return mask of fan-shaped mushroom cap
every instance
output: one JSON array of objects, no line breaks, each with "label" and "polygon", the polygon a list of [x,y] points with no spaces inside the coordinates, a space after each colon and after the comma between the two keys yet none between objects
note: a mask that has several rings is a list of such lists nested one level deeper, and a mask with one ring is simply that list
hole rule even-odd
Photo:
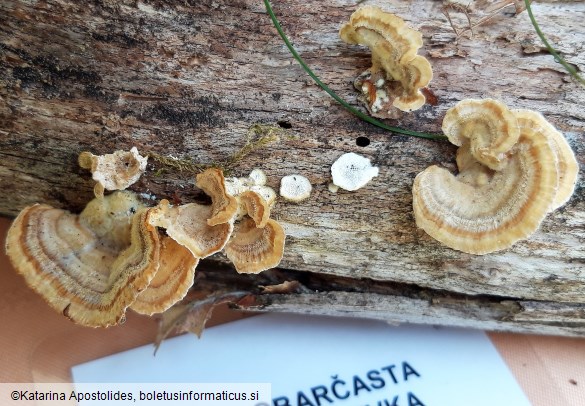
[{"label": "fan-shaped mushroom cap", "polygon": [[[379,98],[378,91],[394,95],[393,105],[403,111],[411,111],[420,108],[425,102],[425,97],[419,90],[428,85],[432,77],[432,70],[430,64],[424,57],[417,55],[418,49],[423,45],[421,33],[406,26],[405,22],[399,17],[372,6],[364,6],[353,13],[349,22],[342,26],[340,33],[341,39],[350,44],[360,44],[368,46],[372,53],[372,67],[370,71],[373,82],[372,86],[376,86],[375,99]],[[371,96],[370,91],[366,89],[366,96],[371,104],[375,103]],[[384,71],[385,77],[379,78],[375,76],[380,71]],[[378,88],[376,84],[381,78],[383,87]]]},{"label": "fan-shaped mushroom cap", "polygon": [[520,128],[528,127],[542,132],[547,138],[555,154],[559,179],[559,186],[552,206],[551,211],[555,210],[566,203],[574,192],[579,168],[577,161],[573,152],[566,140],[564,136],[539,113],[529,110],[519,110],[511,110],[517,119]]},{"label": "fan-shaped mushroom cap", "polygon": [[241,215],[247,215],[253,219],[258,228],[264,228],[270,216],[270,208],[268,204],[264,199],[264,198],[254,191],[246,191],[238,196],[239,201],[242,208]]},{"label": "fan-shaped mushroom cap", "polygon": [[299,202],[309,198],[312,190],[312,186],[309,180],[303,175],[292,175],[286,176],[281,179],[280,194],[284,199],[290,201],[295,202]]},{"label": "fan-shaped mushroom cap", "polygon": [[228,193],[226,189],[225,180],[222,171],[216,168],[211,168],[206,170],[202,173],[197,175],[196,185],[212,198],[212,214],[207,221],[210,226],[214,226],[220,224],[232,221],[237,212],[238,206],[235,197]]},{"label": "fan-shaped mushroom cap", "polygon": [[92,176],[98,183],[94,189],[96,196],[103,196],[104,189],[109,190],[123,190],[137,181],[146,169],[147,161],[147,157],[142,157],[138,152],[137,148],[133,147],[130,151],[117,151],[111,154],[96,156],[89,152],[82,152],[79,157],[79,165],[83,168],[88,169],[92,172]]},{"label": "fan-shaped mushroom cap", "polygon": [[[98,204],[90,204],[83,214],[79,216],[46,205],[38,204],[25,208],[14,221],[7,235],[6,251],[14,267],[25,279],[28,285],[38,293],[55,309],[79,324],[93,327],[114,325],[123,320],[125,311],[139,293],[146,288],[158,269],[159,240],[157,229],[148,223],[149,211],[141,208],[136,214],[137,202],[127,198],[119,199],[119,192],[98,200]],[[118,211],[113,214],[110,210],[95,210],[100,201],[105,206],[117,207]],[[132,219],[129,233],[125,232],[118,222],[129,225],[123,214]],[[99,216],[93,210],[105,216],[103,223],[98,220]],[[110,200],[119,200],[115,205]]]},{"label": "fan-shaped mushroom cap", "polygon": [[[539,226],[555,199],[558,183],[555,155],[544,133],[538,128],[505,124],[514,139],[519,131],[516,144],[509,148],[503,157],[498,157],[501,170],[495,171],[477,161],[473,146],[474,138],[461,131],[463,143],[458,152],[459,175],[454,176],[445,169],[433,166],[420,173],[415,179],[413,187],[413,207],[417,226],[423,229],[432,237],[452,248],[474,254],[483,254],[508,248],[517,241],[531,235]],[[498,134],[497,145],[506,145],[510,142]],[[476,131],[474,126],[463,127],[469,131]],[[482,143],[491,138],[480,138]],[[493,126],[499,126],[498,122],[494,122]]]},{"label": "fan-shaped mushroom cap", "polygon": [[149,315],[156,313],[161,313],[182,299],[183,299],[194,282],[195,270],[199,260],[186,248],[179,244],[169,237],[161,239],[159,265],[159,269],[147,288],[138,295],[135,301],[129,308],[139,313]]},{"label": "fan-shaped mushroom cap", "polygon": [[158,227],[165,228],[167,235],[180,244],[188,248],[195,257],[200,258],[205,258],[217,252],[221,251],[227,242],[233,230],[233,223],[231,222],[210,226],[208,220],[213,212],[212,206],[206,206],[194,203],[178,206],[170,206],[169,202],[163,199],[156,208],[151,209],[153,212],[151,216],[151,224]]},{"label": "fan-shaped mushroom cap", "polygon": [[454,107],[448,110],[442,124],[443,131],[451,143],[461,146],[469,139],[471,153],[477,161],[495,170],[501,169],[505,164],[506,154],[516,143],[520,134],[517,121],[513,113],[502,103],[496,100],[490,99],[480,100],[468,99],[460,102]]},{"label": "fan-shaped mushroom cap", "polygon": [[233,236],[224,249],[227,256],[234,264],[238,273],[258,273],[267,269],[275,267],[280,263],[283,255],[285,239],[285,234],[284,230],[276,221],[269,219],[265,227],[261,228],[257,227],[255,221],[246,216],[240,223]]},{"label": "fan-shaped mushroom cap", "polygon": [[276,200],[277,196],[275,191],[271,187],[265,186],[252,186],[251,188],[250,186],[250,191],[254,192],[261,196],[271,209],[273,207],[276,202]]},{"label": "fan-shaped mushroom cap", "polygon": [[370,181],[373,177],[378,176],[379,171],[377,167],[373,167],[369,159],[354,153],[348,153],[344,154],[334,162],[331,168],[333,183],[340,188],[350,191],[354,191],[362,187]]}]

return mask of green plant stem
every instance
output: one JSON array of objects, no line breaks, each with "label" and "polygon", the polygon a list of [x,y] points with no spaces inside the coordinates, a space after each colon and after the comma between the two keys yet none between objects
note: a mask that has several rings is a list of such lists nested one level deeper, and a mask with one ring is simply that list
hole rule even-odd
[{"label": "green plant stem", "polygon": [[578,81],[583,85],[585,85],[585,80],[577,73],[576,69],[565,61],[556,51],[550,44],[541,30],[533,14],[530,3],[530,0],[524,0],[529,17],[534,28],[537,34],[546,47],[550,53],[554,56],[555,60],[562,64],[563,67]]},{"label": "green plant stem", "polygon": [[284,32],[271,7],[269,0],[264,0],[265,7],[274,25],[280,36],[293,56],[302,67],[319,86],[335,100],[352,113],[361,119],[380,128],[397,133],[421,138],[441,140],[442,139],[448,139],[444,135],[423,133],[400,128],[387,125],[361,112],[350,105],[320,80],[304,61],[294,48]]}]

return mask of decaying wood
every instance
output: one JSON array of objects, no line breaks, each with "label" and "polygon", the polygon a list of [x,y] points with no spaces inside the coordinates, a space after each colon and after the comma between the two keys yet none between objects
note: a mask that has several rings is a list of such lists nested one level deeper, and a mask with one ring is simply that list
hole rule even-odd
[{"label": "decaying wood", "polygon": [[[7,1],[0,2],[0,186],[5,195],[0,201],[0,213],[9,217],[34,201],[78,211],[93,196],[89,173],[77,167],[77,155],[85,150],[100,154],[137,146],[140,152],[192,159],[203,164],[226,160],[244,145],[249,127],[260,123],[286,129],[279,141],[249,155],[234,168],[234,175],[245,176],[255,166],[266,170],[269,185],[277,189],[282,176],[298,173],[309,178],[314,186],[312,197],[300,205],[279,201],[273,215],[284,225],[288,235],[284,260],[273,284],[298,278],[306,289],[295,293],[258,295],[252,307],[265,310],[350,315],[382,319],[569,335],[585,335],[585,182],[580,175],[575,194],[566,206],[548,216],[538,233],[503,252],[477,257],[445,248],[414,226],[411,189],[415,175],[434,163],[454,169],[454,147],[442,142],[395,136],[362,122],[339,107],[304,74],[278,37],[260,0],[176,1]],[[456,37],[441,10],[442,2],[427,0],[371,2],[399,15],[423,32],[425,44],[421,54],[428,56],[435,72],[430,88],[438,101],[389,124],[438,133],[444,112],[462,98],[497,97],[511,107],[539,110],[566,135],[582,168],[584,162],[585,92],[544,49],[526,15],[501,13],[473,30],[473,38]],[[357,6],[355,1],[334,0],[309,2],[275,0],[274,9],[299,52],[320,76],[343,97],[357,105],[352,79],[369,66],[369,51],[342,43],[336,32]],[[568,1],[535,2],[532,9],[557,50],[581,71],[585,70],[584,30],[585,3]],[[369,156],[380,169],[380,175],[358,192],[328,192],[330,164],[345,151]],[[151,162],[145,176],[132,189],[155,197],[191,201],[201,196],[194,186],[193,174],[167,170]],[[263,276],[229,277],[230,272],[202,271],[201,286],[211,283],[237,289],[243,284],[267,285]],[[362,148],[355,143],[358,136],[369,138],[370,144]],[[465,24],[465,16],[451,15],[455,23]]]}]

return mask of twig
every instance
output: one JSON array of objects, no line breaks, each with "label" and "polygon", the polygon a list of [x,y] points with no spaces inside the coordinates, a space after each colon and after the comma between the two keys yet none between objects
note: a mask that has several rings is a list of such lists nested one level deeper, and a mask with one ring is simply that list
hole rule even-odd
[{"label": "twig", "polygon": [[[442,8],[442,12],[446,17],[457,38],[458,38],[464,33],[468,31],[471,33],[470,38],[473,38],[473,29],[482,25],[493,18],[501,11],[509,6],[514,5],[517,13],[523,11],[518,5],[516,0],[504,0],[502,5],[498,6],[487,16],[474,23],[472,23],[470,15],[469,8],[455,3],[447,4]],[[463,28],[461,31],[457,30],[451,19],[449,11],[450,9],[461,12],[466,16],[468,23],[468,27]]]}]

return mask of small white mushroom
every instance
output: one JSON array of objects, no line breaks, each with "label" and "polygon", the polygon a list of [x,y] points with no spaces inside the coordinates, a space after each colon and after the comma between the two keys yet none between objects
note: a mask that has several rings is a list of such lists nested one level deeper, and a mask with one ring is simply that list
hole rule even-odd
[{"label": "small white mushroom", "polygon": [[310,181],[306,177],[296,174],[292,175],[286,176],[281,179],[280,194],[284,199],[290,201],[295,202],[299,202],[309,198],[312,188]]},{"label": "small white mushroom", "polygon": [[265,172],[260,169],[256,168],[250,172],[249,177],[256,186],[262,186],[266,184],[267,178]]},{"label": "small white mushroom", "polygon": [[338,186],[331,182],[331,183],[328,184],[328,190],[332,193],[337,193],[339,188]]},{"label": "small white mushroom", "polygon": [[377,167],[373,167],[369,159],[354,153],[346,153],[335,161],[331,168],[333,183],[340,188],[350,191],[354,191],[366,185],[373,177],[378,176],[379,170]]}]

